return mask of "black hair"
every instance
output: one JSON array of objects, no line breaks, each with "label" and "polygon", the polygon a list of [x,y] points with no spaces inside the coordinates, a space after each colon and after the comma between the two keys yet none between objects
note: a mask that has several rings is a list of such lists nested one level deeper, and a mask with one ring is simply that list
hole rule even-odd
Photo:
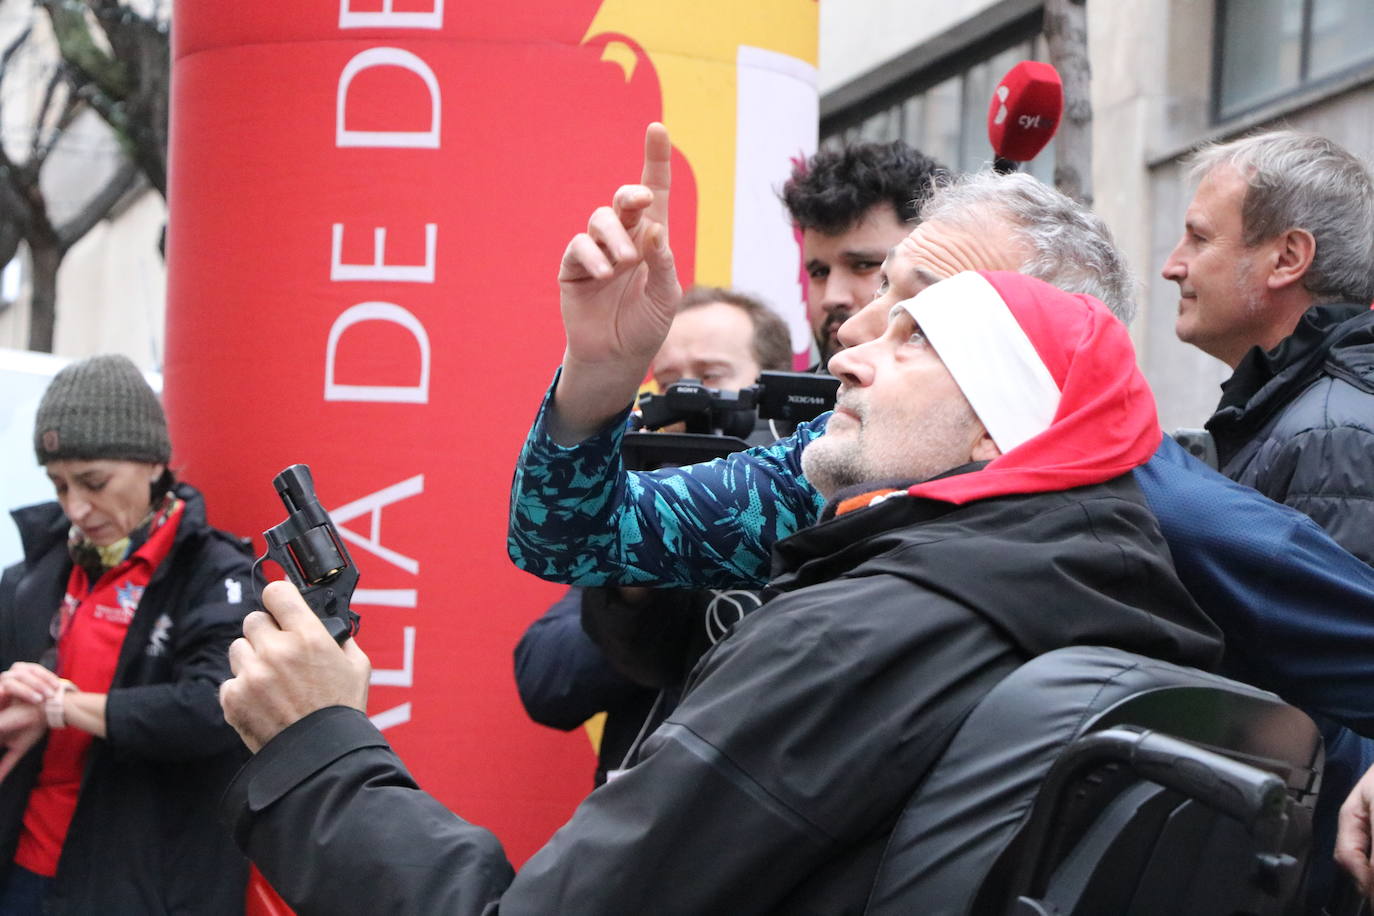
[{"label": "black hair", "polygon": [[828,235],[838,235],[852,228],[875,206],[885,202],[890,203],[899,220],[905,223],[914,220],[933,183],[950,175],[945,167],[901,140],[882,143],[862,142],[821,150],[804,163],[798,163],[782,191],[782,198],[794,222],[803,229],[813,229]]},{"label": "black hair", "polygon": [[164,466],[163,472],[150,486],[150,505],[156,510],[165,495],[174,488],[177,482],[176,476],[169,466]]}]

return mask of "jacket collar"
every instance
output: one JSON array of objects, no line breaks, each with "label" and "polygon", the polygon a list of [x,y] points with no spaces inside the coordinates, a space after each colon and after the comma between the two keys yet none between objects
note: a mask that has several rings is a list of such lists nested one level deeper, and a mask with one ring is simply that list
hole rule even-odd
[{"label": "jacket collar", "polygon": [[[1272,350],[1265,351],[1256,346],[1248,352],[1222,387],[1222,395],[1217,410],[1205,425],[1216,438],[1222,453],[1231,451],[1252,436],[1276,413],[1334,363],[1338,368],[1346,361],[1342,349],[1356,345],[1374,343],[1374,313],[1368,306],[1344,303],[1315,305],[1304,313],[1293,333]],[[1367,360],[1344,368],[1343,376],[1356,375],[1351,381],[1374,392],[1374,379]]]},{"label": "jacket collar", "polygon": [[863,508],[886,495],[898,492],[905,493],[911,486],[977,471],[987,466],[988,461],[975,461],[953,468],[925,480],[905,479],[882,480],[863,483],[839,489],[826,503],[819,518],[820,522]]},{"label": "jacket collar", "polygon": [[[834,574],[823,570],[851,566],[856,556],[865,555],[873,549],[867,542],[877,535],[944,516],[960,507],[946,501],[910,496],[907,491],[916,481],[908,479],[866,483],[838,490],[826,505],[817,523],[775,544],[773,555],[772,576],[779,580],[771,584],[784,591]],[[973,462],[945,472],[930,479],[935,480],[981,470],[988,462]],[[885,492],[894,498],[879,498]]]},{"label": "jacket collar", "polygon": [[[61,547],[64,551],[70,525],[56,500],[14,509],[10,513],[19,531],[25,562],[31,565],[44,554],[55,547]],[[176,540],[178,544],[190,536],[201,536],[208,526],[204,499],[195,488],[183,482],[178,482],[173,491],[185,504]]]}]

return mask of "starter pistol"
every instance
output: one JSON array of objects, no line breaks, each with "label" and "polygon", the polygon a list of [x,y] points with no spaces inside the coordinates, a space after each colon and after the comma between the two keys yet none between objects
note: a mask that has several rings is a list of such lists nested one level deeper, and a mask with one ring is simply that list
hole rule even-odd
[{"label": "starter pistol", "polygon": [[358,633],[360,618],[349,606],[359,575],[338,530],[317,498],[309,466],[295,463],[281,472],[273,479],[273,484],[287,511],[287,520],[263,532],[268,551],[254,566],[254,587],[259,583],[261,564],[269,558],[279,565],[335,640],[340,643]]}]

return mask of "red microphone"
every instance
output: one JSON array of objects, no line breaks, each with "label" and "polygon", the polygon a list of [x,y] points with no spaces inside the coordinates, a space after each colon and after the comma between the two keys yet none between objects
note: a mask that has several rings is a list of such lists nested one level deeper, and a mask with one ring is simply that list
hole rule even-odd
[{"label": "red microphone", "polygon": [[988,117],[988,131],[995,158],[994,168],[1003,173],[1014,171],[1040,153],[1052,138],[1059,124],[1063,110],[1063,85],[1059,74],[1050,64],[1033,61],[1024,61],[1014,66],[1001,80],[992,96]]}]

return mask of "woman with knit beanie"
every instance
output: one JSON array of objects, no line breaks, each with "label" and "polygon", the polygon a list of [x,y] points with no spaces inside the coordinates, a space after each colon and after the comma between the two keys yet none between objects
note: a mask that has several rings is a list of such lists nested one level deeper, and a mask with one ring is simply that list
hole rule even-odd
[{"label": "woman with knit beanie", "polygon": [[25,558],[3,573],[0,590],[0,914],[242,913],[247,866],[214,816],[215,802],[246,754],[238,738],[223,719],[217,699],[218,684],[229,676],[227,646],[239,633],[248,605],[250,557],[237,539],[209,527],[200,493],[176,479],[169,466],[172,451],[162,405],[134,364],[123,356],[97,356],[71,364],[56,375],[39,405],[34,434],[35,454],[55,487],[57,501],[15,510]]}]

